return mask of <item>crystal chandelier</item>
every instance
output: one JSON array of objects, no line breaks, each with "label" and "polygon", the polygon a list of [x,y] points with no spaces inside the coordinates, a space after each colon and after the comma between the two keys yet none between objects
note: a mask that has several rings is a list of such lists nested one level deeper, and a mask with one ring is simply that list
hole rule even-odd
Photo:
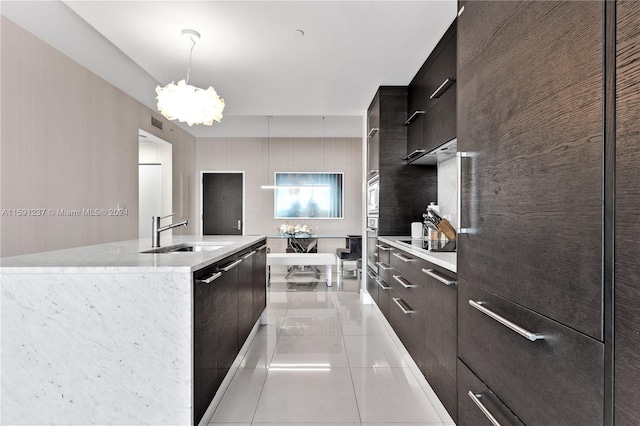
[{"label": "crystal chandelier", "polygon": [[190,73],[193,49],[196,43],[200,38],[200,34],[194,30],[184,29],[181,35],[190,37],[192,43],[186,80],[180,80],[177,85],[172,82],[163,87],[159,86],[156,87],[158,111],[164,115],[168,120],[176,120],[187,123],[190,126],[196,124],[212,125],[214,120],[218,122],[222,119],[222,112],[225,106],[224,98],[222,100],[212,86],[205,90],[188,84]]}]

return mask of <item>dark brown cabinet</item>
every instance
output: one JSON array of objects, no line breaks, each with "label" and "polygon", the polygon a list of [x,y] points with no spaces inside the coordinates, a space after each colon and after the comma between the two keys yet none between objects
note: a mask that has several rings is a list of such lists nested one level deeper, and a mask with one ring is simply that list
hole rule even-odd
[{"label": "dark brown cabinet", "polygon": [[[457,150],[464,153],[461,162],[461,226],[469,232],[458,237],[458,357],[524,424],[602,424],[605,417],[602,236],[603,226],[603,101],[604,7],[600,2],[579,2],[482,1],[465,3],[464,12],[458,17],[457,82]],[[512,323],[545,337],[531,342],[508,327]]]},{"label": "dark brown cabinet", "polygon": [[483,2],[467,2],[458,23],[458,150],[469,154],[462,161],[462,203],[461,226],[472,229],[472,233],[459,237],[459,281],[482,287],[597,339],[602,341],[602,254],[601,250],[602,204],[603,6],[596,2]]},{"label": "dark brown cabinet", "polygon": [[410,167],[406,165],[407,128],[404,124],[406,120],[407,110],[407,86],[381,86],[375,95],[368,110],[367,128],[372,135],[369,139],[368,170],[378,170],[379,185],[378,235],[403,235],[409,232],[410,223],[421,219],[426,206],[432,201],[437,201],[437,171],[435,166],[422,166]]},{"label": "dark brown cabinet", "polygon": [[242,261],[238,267],[239,272],[238,277],[238,341],[242,343],[247,339],[255,322],[253,308],[253,272],[256,250],[249,249],[241,253],[239,257]]},{"label": "dark brown cabinet", "polygon": [[405,123],[407,127],[407,160],[419,165],[426,157],[420,159],[422,154],[432,151],[441,145],[455,138],[457,133],[456,124],[456,53],[457,49],[456,36],[457,23],[454,21],[423,65],[410,84],[408,90],[408,117]]},{"label": "dark brown cabinet", "polygon": [[495,426],[496,422],[502,426],[523,426],[523,423],[515,415],[472,371],[468,369],[465,364],[458,360],[457,370],[458,376],[457,394],[458,402],[458,413],[457,426]]},{"label": "dark brown cabinet", "polygon": [[422,372],[432,388],[455,422],[457,418],[456,379],[457,345],[457,277],[455,273],[425,261],[420,272],[425,275],[422,279],[425,291],[425,357]]},{"label": "dark brown cabinet", "polygon": [[[228,372],[257,319],[252,318],[263,311],[254,304],[254,299],[266,301],[266,257],[263,241],[249,249],[232,255],[216,263],[194,272],[193,276],[194,314],[194,327],[193,331],[194,351],[194,423],[198,424]],[[263,284],[253,286],[255,279]]]},{"label": "dark brown cabinet", "polygon": [[266,287],[267,251],[267,244],[265,242],[257,244],[254,249],[256,252],[253,264],[253,276],[252,285],[253,283],[252,296],[253,313],[252,326],[259,320],[266,307]]},{"label": "dark brown cabinet", "polygon": [[614,319],[615,339],[614,353],[615,359],[614,393],[615,399],[615,424],[621,426],[640,425],[640,246],[638,242],[640,233],[640,127],[639,113],[640,108],[640,2],[632,1],[617,1],[616,4],[617,28],[616,65],[616,111],[615,156],[616,160],[615,221],[615,287],[614,291],[615,315]]}]

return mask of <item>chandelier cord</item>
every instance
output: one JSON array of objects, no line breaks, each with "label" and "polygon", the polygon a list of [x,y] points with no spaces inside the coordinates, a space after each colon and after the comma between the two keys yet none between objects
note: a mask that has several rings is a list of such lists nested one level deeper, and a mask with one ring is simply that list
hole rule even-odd
[{"label": "chandelier cord", "polygon": [[191,50],[190,50],[188,66],[187,75],[185,83],[188,84],[190,76],[191,65],[192,61],[192,56],[193,50],[196,44],[196,42],[194,38],[191,38],[192,44]]}]

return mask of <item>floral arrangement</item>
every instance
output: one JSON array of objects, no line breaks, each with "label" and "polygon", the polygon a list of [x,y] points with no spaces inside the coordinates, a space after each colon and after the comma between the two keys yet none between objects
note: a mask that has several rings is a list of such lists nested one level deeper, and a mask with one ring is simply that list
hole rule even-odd
[{"label": "floral arrangement", "polygon": [[299,236],[297,237],[304,236],[308,236],[312,234],[312,230],[309,226],[300,224],[295,225],[291,225],[288,223],[279,226],[278,229],[280,235],[285,235]]}]

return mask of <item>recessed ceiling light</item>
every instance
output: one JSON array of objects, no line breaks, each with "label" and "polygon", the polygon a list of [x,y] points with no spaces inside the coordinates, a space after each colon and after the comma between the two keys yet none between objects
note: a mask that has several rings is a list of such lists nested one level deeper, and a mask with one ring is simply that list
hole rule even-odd
[{"label": "recessed ceiling light", "polygon": [[304,31],[299,29],[294,29],[291,33],[292,37],[295,39],[302,39],[304,36]]}]

